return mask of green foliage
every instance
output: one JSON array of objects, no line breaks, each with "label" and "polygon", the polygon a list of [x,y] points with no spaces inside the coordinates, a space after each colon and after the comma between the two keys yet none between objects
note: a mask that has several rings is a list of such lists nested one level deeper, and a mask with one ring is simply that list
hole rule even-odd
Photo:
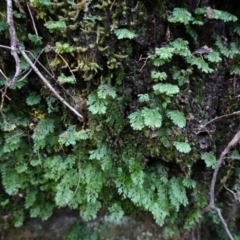
[{"label": "green foliage", "polygon": [[69,77],[65,76],[62,72],[61,74],[57,79],[60,84],[69,83],[74,84],[76,82],[74,77],[72,76],[67,76]]},{"label": "green foliage", "polygon": [[93,114],[105,114],[107,109],[107,106],[108,102],[104,99],[99,98],[98,94],[97,93],[93,93],[89,95],[88,98],[87,104],[89,105],[89,111]]},{"label": "green foliage", "polygon": [[[239,27],[235,16],[227,12],[206,8],[199,8],[190,12],[185,8],[175,8],[167,22],[160,23],[152,11],[151,18],[143,18],[150,10],[143,4],[132,5],[131,1],[117,1],[112,4],[108,1],[81,1],[79,5],[70,1],[32,0],[31,6],[36,14],[35,19],[37,28],[42,36],[33,35],[23,13],[15,12],[15,20],[19,37],[32,59],[39,57],[36,65],[60,95],[71,103],[80,97],[84,100],[79,111],[84,115],[84,119],[79,119],[67,110],[33,74],[26,75],[25,79],[8,88],[1,111],[0,160],[1,181],[7,198],[0,201],[3,208],[15,203],[22,211],[16,212],[15,225],[22,225],[25,213],[31,217],[41,217],[46,220],[51,214],[54,207],[68,206],[73,209],[78,209],[85,220],[94,219],[101,208],[107,209],[112,220],[119,220],[125,213],[127,203],[136,211],[142,210],[150,212],[158,224],[169,224],[169,235],[173,234],[179,221],[186,230],[194,227],[202,218],[202,209],[206,207],[209,175],[197,169],[203,176],[200,180],[194,167],[200,157],[195,131],[202,120],[197,111],[205,108],[196,102],[196,86],[203,86],[219,75],[236,74],[236,80],[239,73],[239,53],[236,35],[239,35]],[[9,42],[9,35],[5,19],[6,11],[5,5],[0,2],[0,35],[2,43]],[[0,58],[0,68],[4,74],[14,75],[15,69],[12,65],[12,57],[4,53]],[[231,25],[233,30],[227,37],[214,35],[212,30],[217,23],[216,19],[226,22],[225,28]],[[163,38],[163,33],[157,29],[146,29],[150,21],[156,21],[155,28],[160,24],[162,29],[169,27],[171,35],[166,44],[158,41]],[[200,156],[207,166],[212,168],[216,167],[216,159],[213,153],[205,153]],[[20,58],[21,70],[27,72],[30,68],[28,63]],[[196,52],[207,43],[212,51],[206,53]],[[229,161],[239,158],[239,153],[232,151]],[[214,36],[212,40],[204,35],[205,28]],[[228,93],[233,91],[229,88],[218,103],[220,109],[221,102]],[[5,79],[1,79],[1,87],[5,85]],[[231,177],[237,174],[236,170],[232,170]],[[40,46],[50,46],[41,51]],[[238,179],[233,185],[238,189]],[[20,3],[27,9],[24,1]],[[24,196],[19,200],[18,195]]]},{"label": "green foliage", "polygon": [[74,48],[68,43],[66,43],[56,42],[55,47],[55,51],[60,54],[65,53],[69,53],[73,52]]},{"label": "green foliage", "polygon": [[184,224],[184,228],[186,229],[190,229],[195,226],[196,223],[199,222],[202,217],[202,214],[201,209],[193,209],[192,211],[188,213],[188,215]]},{"label": "green foliage", "polygon": [[39,122],[36,126],[34,130],[34,132],[32,136],[34,143],[34,150],[36,151],[45,147],[47,143],[46,138],[50,133],[53,133],[54,129],[54,121],[51,119],[44,119],[40,121]]},{"label": "green foliage", "polygon": [[28,35],[28,39],[34,44],[37,45],[41,45],[42,43],[42,37],[37,36],[33,34],[29,33]]},{"label": "green foliage", "polygon": [[174,143],[173,141],[173,144],[179,152],[184,153],[189,153],[191,150],[191,148],[189,144],[185,142],[179,142],[175,141]]},{"label": "green foliage", "polygon": [[174,124],[181,128],[185,127],[186,125],[186,119],[182,113],[180,111],[176,110],[174,111],[168,111],[167,113],[168,117],[172,120]]},{"label": "green foliage", "polygon": [[215,155],[212,153],[208,153],[206,152],[201,154],[201,159],[204,160],[205,163],[207,167],[211,167],[211,168],[215,169],[217,162]]},{"label": "green foliage", "polygon": [[221,61],[223,59],[219,56],[221,55],[217,52],[211,52],[211,53],[204,55],[204,58],[208,60],[210,62],[214,62],[212,63],[216,62],[217,63]]},{"label": "green foliage", "polygon": [[188,24],[192,19],[192,17],[191,13],[188,12],[187,9],[183,8],[175,8],[172,13],[172,17],[171,15],[168,19],[169,22],[178,23]]},{"label": "green foliage", "polygon": [[75,126],[71,125],[72,126],[69,126],[67,130],[61,134],[60,133],[58,142],[62,145],[68,146],[71,145],[75,145],[76,143],[76,138],[75,134],[76,134]]},{"label": "green foliage", "polygon": [[52,33],[58,30],[66,30],[67,28],[67,26],[64,20],[60,19],[62,20],[54,21],[49,21],[44,24],[44,25],[48,30],[49,28],[50,33]]},{"label": "green foliage", "polygon": [[125,28],[122,28],[114,30],[114,32],[118,39],[132,39],[136,37],[137,35],[133,32],[132,32],[129,30]]},{"label": "green foliage", "polygon": [[212,73],[214,70],[209,67],[208,63],[203,60],[202,58],[198,57],[192,57],[188,59],[188,63],[190,63],[192,65],[196,65],[199,70],[205,73]]},{"label": "green foliage", "polygon": [[157,80],[163,81],[161,80],[166,80],[167,76],[168,75],[164,72],[160,72],[152,71],[151,74],[152,79],[154,79],[154,81],[159,81]]},{"label": "green foliage", "polygon": [[175,207],[176,211],[180,211],[179,210],[180,205],[184,205],[185,207],[188,203],[188,200],[186,194],[186,190],[184,186],[181,181],[180,181],[174,177],[169,181],[169,196],[172,206]]},{"label": "green foliage", "polygon": [[27,97],[26,102],[29,106],[32,106],[40,103],[41,99],[41,96],[39,94],[32,92],[33,93],[29,93],[31,94]]},{"label": "green foliage", "polygon": [[161,127],[162,123],[162,117],[158,110],[157,109],[153,109],[145,108],[141,110],[139,110],[129,115],[130,122],[131,126],[134,130],[141,130],[145,127],[149,127],[153,129]]},{"label": "green foliage", "polygon": [[113,98],[117,97],[116,96],[116,90],[111,85],[107,84],[102,84],[98,87],[98,91],[97,93],[99,98],[104,99],[105,99],[109,96]]},{"label": "green foliage", "polygon": [[124,213],[120,205],[116,203],[114,203],[110,208],[109,206],[109,211],[111,215],[110,214],[110,219],[113,221],[117,221],[121,219],[123,217]]},{"label": "green foliage", "polygon": [[219,50],[221,54],[225,56],[225,57],[232,58],[236,55],[240,54],[239,53],[237,46],[237,43],[235,42],[231,42],[229,45],[229,47],[223,42],[220,36],[216,36],[216,41],[215,43]]},{"label": "green foliage", "polygon": [[167,84],[157,83],[159,84],[155,84],[153,87],[154,90],[156,94],[166,93],[164,94],[171,96],[174,94],[180,93],[178,92],[180,91],[178,86],[171,84]]}]

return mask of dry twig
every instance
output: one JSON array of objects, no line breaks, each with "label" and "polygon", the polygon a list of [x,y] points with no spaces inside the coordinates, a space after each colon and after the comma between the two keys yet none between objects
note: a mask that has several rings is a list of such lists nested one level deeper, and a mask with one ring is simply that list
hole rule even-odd
[{"label": "dry twig", "polygon": [[83,116],[79,113],[70,105],[66,102],[52,86],[48,81],[41,73],[38,69],[30,59],[26,53],[23,49],[19,47],[19,50],[22,55],[29,64],[33,69],[34,71],[40,78],[43,82],[54,95],[66,106],[80,118],[83,119]]},{"label": "dry twig", "polygon": [[39,37],[35,22],[33,16],[29,5],[27,1],[26,3],[28,10],[29,13],[31,18],[34,30],[37,37]]},{"label": "dry twig", "polygon": [[201,126],[201,129],[205,127],[209,124],[215,121],[222,119],[222,118],[231,116],[240,114],[240,111],[238,111],[228,114],[224,114],[226,115],[219,116],[209,121],[205,124]]},{"label": "dry twig", "polygon": [[222,215],[220,209],[215,206],[215,190],[216,182],[219,170],[221,166],[226,155],[228,154],[232,147],[233,147],[239,142],[240,138],[240,131],[238,131],[233,138],[228,144],[227,146],[221,154],[217,162],[217,165],[214,171],[212,178],[210,190],[209,196],[210,195],[209,205],[206,207],[205,211],[214,210],[216,211],[220,219],[229,238],[229,239],[234,240],[234,239],[227,225],[227,224]]},{"label": "dry twig", "polygon": [[14,24],[13,15],[12,0],[7,0],[7,22],[9,29],[10,38],[11,46],[11,54],[15,60],[15,74],[12,79],[12,80],[6,83],[7,88],[8,87],[12,85],[16,82],[17,78],[19,75],[21,71],[20,64],[20,60],[17,53],[17,49],[19,45],[19,43],[16,32]]}]

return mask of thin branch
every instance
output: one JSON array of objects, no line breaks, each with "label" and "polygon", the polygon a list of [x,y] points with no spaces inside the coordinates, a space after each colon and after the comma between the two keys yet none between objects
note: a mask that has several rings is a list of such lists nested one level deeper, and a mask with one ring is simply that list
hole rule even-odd
[{"label": "thin branch", "polygon": [[56,97],[67,107],[80,118],[83,119],[85,118],[79,113],[70,105],[66,102],[52,86],[48,81],[41,73],[35,65],[30,59],[24,50],[20,47],[19,46],[19,50],[22,55],[29,64],[32,67],[34,71],[40,78],[43,82]]},{"label": "thin branch", "polygon": [[28,3],[26,1],[26,3],[28,10],[29,13],[31,18],[34,30],[37,37],[39,37],[37,29],[35,23],[31,10]]},{"label": "thin branch", "polygon": [[110,12],[112,9],[113,5],[114,5],[116,0],[114,0],[110,7]]},{"label": "thin branch", "polygon": [[0,68],[0,72],[5,79],[8,80],[7,76],[6,76],[2,70]]},{"label": "thin branch", "polygon": [[[11,98],[7,96],[5,92],[1,89],[0,90],[0,91],[4,96],[5,97],[9,100],[11,101]],[[0,108],[1,110],[1,106]]]},{"label": "thin branch", "polygon": [[223,115],[215,118],[211,120],[205,124],[201,126],[201,129],[205,127],[209,124],[213,122],[221,119],[225,117],[236,115],[240,114],[240,111],[238,111],[228,114]]},{"label": "thin branch", "polygon": [[1,98],[0,111],[1,114],[4,120],[4,122],[6,122],[6,118],[2,110],[3,109],[4,101],[6,95],[7,89],[9,87],[5,86],[3,92],[1,89],[2,94]]},{"label": "thin branch", "polygon": [[215,207],[214,210],[218,212],[217,213],[221,221],[228,236],[230,240],[234,240],[234,239],[229,229],[227,224],[222,215],[220,209]]},{"label": "thin branch", "polygon": [[13,15],[12,0],[7,0],[7,24],[9,28],[10,39],[11,45],[11,54],[13,57],[15,61],[15,74],[11,81],[10,80],[7,84],[6,82],[6,86],[10,86],[14,84],[16,81],[21,71],[20,64],[20,60],[17,53],[17,50],[19,43],[16,32],[13,19]]},{"label": "thin branch", "polygon": [[3,45],[0,45],[0,48],[4,48],[10,50],[11,50],[11,47]]},{"label": "thin branch", "polygon": [[[30,55],[31,53],[31,55],[35,60],[44,70],[45,71],[47,72],[50,77],[51,75],[51,78],[55,79],[55,75],[54,77],[42,64],[38,59],[38,58],[35,57],[30,51],[25,51],[25,53],[28,52]],[[30,61],[32,62],[31,59]]]},{"label": "thin branch", "polygon": [[69,65],[65,59],[64,59],[62,55],[61,55],[55,51],[55,52],[64,62],[67,66],[69,70],[75,81],[76,82],[77,82],[75,76],[72,71]]},{"label": "thin branch", "polygon": [[144,64],[142,66],[139,70],[141,72],[145,66],[148,60],[147,56],[146,58],[142,58],[142,55],[141,55],[138,61],[139,62],[143,60],[144,60]]},{"label": "thin branch", "polygon": [[238,131],[221,154],[217,162],[217,165],[215,169],[212,177],[210,191],[209,193],[210,197],[209,204],[206,208],[205,211],[213,210],[217,211],[219,217],[222,222],[223,225],[226,232],[231,240],[235,240],[234,239],[228,228],[227,224],[222,216],[220,209],[215,206],[215,190],[216,182],[219,170],[224,160],[226,155],[228,154],[232,147],[233,147],[239,142],[240,138],[240,131]]},{"label": "thin branch", "polygon": [[233,138],[228,144],[227,146],[221,154],[217,162],[217,165],[214,171],[212,178],[210,190],[210,197],[209,208],[215,207],[215,188],[217,176],[220,168],[225,157],[228,153],[232,147],[233,147],[237,144],[240,139],[240,131],[238,131]]},{"label": "thin branch", "polygon": [[[19,82],[23,80],[32,72],[32,67],[22,78],[17,81]],[[39,58],[43,52],[45,50],[42,50],[35,60],[33,63],[36,64],[37,63]]]}]

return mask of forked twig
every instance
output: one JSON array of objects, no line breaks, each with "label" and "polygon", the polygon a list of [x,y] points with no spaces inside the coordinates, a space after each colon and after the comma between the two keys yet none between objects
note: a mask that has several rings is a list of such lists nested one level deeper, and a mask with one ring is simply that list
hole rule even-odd
[{"label": "forked twig", "polygon": [[239,142],[240,138],[240,131],[238,131],[221,154],[218,160],[217,161],[217,165],[215,169],[212,177],[210,191],[209,193],[210,197],[209,204],[206,208],[205,211],[214,210],[217,212],[220,219],[229,238],[229,239],[234,240],[234,239],[227,225],[227,224],[222,215],[220,209],[215,206],[215,190],[216,182],[219,170],[223,162],[226,155],[228,154],[232,147],[233,147]]},{"label": "forked twig", "polygon": [[205,127],[209,124],[213,122],[221,119],[225,117],[236,115],[240,114],[240,111],[237,111],[229,114],[227,114],[220,116],[216,117],[213,119],[209,121],[205,124],[201,126],[201,129]]},{"label": "forked twig", "polygon": [[79,117],[79,118],[84,119],[83,116],[79,113],[70,105],[64,100],[52,86],[48,81],[41,73],[35,65],[30,59],[24,50],[20,47],[19,46],[19,50],[22,55],[32,68],[34,71],[40,78],[43,82],[56,97],[67,107]]}]

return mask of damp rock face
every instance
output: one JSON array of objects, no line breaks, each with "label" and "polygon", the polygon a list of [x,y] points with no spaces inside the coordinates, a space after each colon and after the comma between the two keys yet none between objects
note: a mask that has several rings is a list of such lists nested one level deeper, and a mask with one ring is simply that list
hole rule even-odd
[{"label": "damp rock face", "polygon": [[[46,221],[43,221],[38,218],[27,220],[23,227],[9,229],[1,238],[5,240],[78,240],[136,240],[147,240],[166,239],[167,233],[163,230],[164,228],[158,226],[149,214],[145,213],[140,213],[133,217],[124,217],[119,221],[111,221],[110,218],[102,213],[93,221],[85,222],[79,216],[78,212],[67,209],[62,209],[54,212],[53,216]],[[177,235],[171,239],[177,239]],[[181,239],[185,239],[183,235]]]}]

